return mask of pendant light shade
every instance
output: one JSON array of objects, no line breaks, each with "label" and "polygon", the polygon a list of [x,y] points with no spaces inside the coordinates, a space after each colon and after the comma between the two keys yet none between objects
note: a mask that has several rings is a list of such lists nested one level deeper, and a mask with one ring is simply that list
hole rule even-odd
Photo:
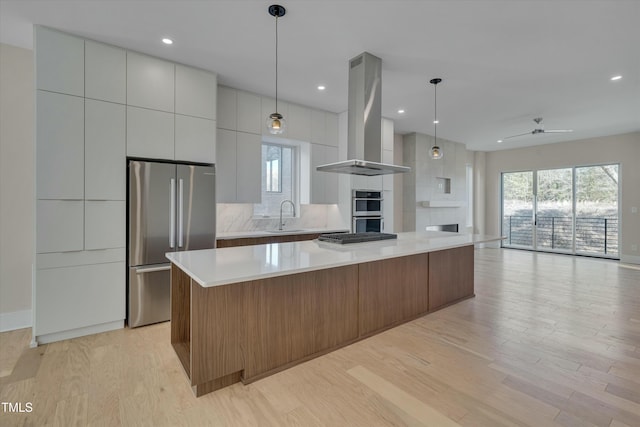
[{"label": "pendant light shade", "polygon": [[266,123],[267,128],[271,134],[282,134],[286,128],[286,122],[283,116],[278,113],[278,25],[278,19],[286,14],[286,10],[283,6],[277,5],[272,5],[267,9],[270,15],[275,17],[275,96],[275,112],[270,114],[267,118]]},{"label": "pendant light shade", "polygon": [[437,85],[443,80],[440,78],[435,78],[430,80],[430,83],[434,85],[434,122],[433,120],[434,126],[434,144],[430,150],[430,154],[432,159],[441,159],[443,156],[443,152],[441,148],[437,144],[437,126],[438,122],[437,113]]}]

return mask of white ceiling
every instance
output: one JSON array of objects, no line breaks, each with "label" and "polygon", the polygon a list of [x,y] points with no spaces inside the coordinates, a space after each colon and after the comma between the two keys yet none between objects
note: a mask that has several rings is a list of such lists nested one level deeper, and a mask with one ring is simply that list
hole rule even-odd
[{"label": "white ceiling", "polygon": [[[281,0],[288,13],[279,20],[279,96],[283,99],[336,112],[347,110],[348,60],[366,50],[383,59],[383,115],[394,120],[397,133],[419,132],[433,134],[433,86],[427,82],[437,76],[444,80],[438,87],[438,137],[466,143],[471,150],[495,150],[638,131],[640,127],[640,1],[518,0],[442,0],[438,1],[400,0]],[[41,24],[90,38],[218,72],[220,83],[266,95],[274,96],[274,19],[266,10],[273,1],[238,0],[194,1],[110,0],[58,1],[0,0],[0,42],[31,49],[33,40],[32,24]],[[546,129],[575,129],[571,134],[528,135],[498,144],[496,139],[534,129],[533,117],[543,116]],[[173,46],[166,46],[159,42],[166,35],[176,40]],[[318,83],[328,86],[324,93],[316,91]],[[621,74],[623,79],[611,83],[610,76]],[[396,112],[401,107],[407,111],[402,117]]]}]

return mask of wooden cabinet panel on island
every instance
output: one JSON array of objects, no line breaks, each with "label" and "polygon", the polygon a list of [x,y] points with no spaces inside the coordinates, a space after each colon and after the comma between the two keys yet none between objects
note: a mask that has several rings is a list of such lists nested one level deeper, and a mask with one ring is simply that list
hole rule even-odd
[{"label": "wooden cabinet panel on island", "polygon": [[474,246],[465,246],[463,247],[440,251],[430,252],[429,257],[429,311],[435,310],[469,297],[474,296],[474,270],[473,266],[474,254]]},{"label": "wooden cabinet panel on island", "polygon": [[407,257],[402,257],[360,264],[359,271],[359,291],[360,335],[365,336],[428,312],[429,284],[429,254],[420,254]]}]

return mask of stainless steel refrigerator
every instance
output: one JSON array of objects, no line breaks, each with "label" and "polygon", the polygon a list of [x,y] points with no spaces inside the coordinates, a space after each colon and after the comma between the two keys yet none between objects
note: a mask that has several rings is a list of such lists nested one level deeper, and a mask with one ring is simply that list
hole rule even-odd
[{"label": "stainless steel refrigerator", "polygon": [[216,224],[215,187],[215,165],[201,165],[129,160],[128,165],[128,301],[128,326],[135,327],[170,320],[170,264],[165,256],[167,252],[214,248]]}]

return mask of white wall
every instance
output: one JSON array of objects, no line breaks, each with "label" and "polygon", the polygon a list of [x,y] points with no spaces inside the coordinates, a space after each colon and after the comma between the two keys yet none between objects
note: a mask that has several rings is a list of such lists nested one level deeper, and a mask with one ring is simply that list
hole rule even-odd
[{"label": "white wall", "polygon": [[0,252],[0,331],[31,326],[31,275],[33,259],[34,225],[34,100],[33,51],[0,43]]},{"label": "white wall", "polygon": [[[404,216],[404,231],[424,231],[427,226],[433,225],[458,224],[460,232],[472,232],[465,228],[467,223],[467,205],[466,164],[473,164],[474,153],[466,149],[464,144],[452,141],[438,139],[438,144],[442,149],[444,158],[435,160],[430,157],[430,149],[433,145],[433,136],[418,133],[404,135],[403,153],[404,165],[411,167],[411,171],[403,176]],[[437,187],[438,178],[450,178],[451,190],[449,194],[442,193]],[[421,202],[442,202],[457,205],[454,207],[424,207]]]},{"label": "white wall", "polygon": [[501,172],[614,163],[620,163],[621,188],[620,203],[621,214],[620,245],[621,261],[640,263],[640,252],[632,250],[632,245],[640,245],[640,213],[632,213],[632,207],[640,209],[640,132],[589,139],[517,149],[488,152],[486,158],[486,233],[491,234],[500,234],[500,176]]}]

